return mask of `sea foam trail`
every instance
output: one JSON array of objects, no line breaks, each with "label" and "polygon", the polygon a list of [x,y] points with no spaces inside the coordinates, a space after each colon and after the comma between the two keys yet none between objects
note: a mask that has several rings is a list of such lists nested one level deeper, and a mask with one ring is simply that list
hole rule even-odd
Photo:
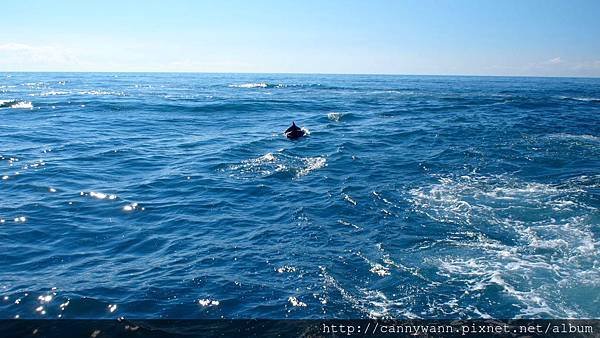
[{"label": "sea foam trail", "polygon": [[[532,182],[521,182],[506,176],[488,176],[464,175],[460,177],[440,177],[436,184],[411,190],[409,199],[415,211],[435,221],[455,225],[447,239],[438,240],[435,246],[425,250],[434,250],[429,259],[440,262],[439,274],[445,277],[447,283],[465,280],[464,291],[470,294],[485,294],[495,286],[501,287],[505,296],[519,302],[520,317],[541,316],[573,316],[578,310],[568,304],[556,305],[557,298],[556,282],[559,289],[575,283],[592,284],[600,277],[600,269],[593,267],[598,243],[593,232],[593,220],[587,214],[596,207],[580,201],[586,190],[574,183],[576,179],[557,184],[544,184]],[[554,276],[549,280],[538,279],[534,284],[522,280],[523,273],[532,276]],[[448,254],[451,247],[462,248],[462,253]],[[495,237],[515,239],[513,243],[492,239]],[[579,266],[589,266],[591,270],[579,270]]]}]

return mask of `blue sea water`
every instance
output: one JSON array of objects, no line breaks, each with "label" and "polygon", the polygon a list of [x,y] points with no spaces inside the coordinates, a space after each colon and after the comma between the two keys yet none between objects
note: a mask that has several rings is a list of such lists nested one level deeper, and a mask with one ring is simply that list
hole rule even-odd
[{"label": "blue sea water", "polygon": [[[600,205],[600,79],[475,77],[213,74],[0,73],[0,318],[382,318],[497,318],[600,317],[599,209]],[[281,134],[294,121],[305,128],[309,136],[292,142]]]}]

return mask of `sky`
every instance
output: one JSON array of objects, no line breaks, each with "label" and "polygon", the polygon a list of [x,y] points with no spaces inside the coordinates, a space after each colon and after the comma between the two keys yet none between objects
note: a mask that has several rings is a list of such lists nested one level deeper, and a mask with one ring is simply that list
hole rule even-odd
[{"label": "sky", "polygon": [[347,0],[224,0],[220,1],[182,0],[2,0],[0,27],[0,71],[121,71],[198,72],[402,74],[561,76],[600,77],[600,1],[596,0]]}]

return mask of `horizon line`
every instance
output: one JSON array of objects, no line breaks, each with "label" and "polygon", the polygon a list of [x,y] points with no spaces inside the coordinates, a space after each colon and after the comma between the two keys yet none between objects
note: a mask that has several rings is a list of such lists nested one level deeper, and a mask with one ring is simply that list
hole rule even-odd
[{"label": "horizon line", "polygon": [[444,77],[497,77],[520,78],[563,78],[586,79],[599,79],[600,75],[596,76],[558,75],[506,75],[484,74],[420,74],[382,73],[333,73],[311,72],[304,73],[300,72],[221,72],[199,71],[143,71],[139,70],[127,71],[109,71],[105,70],[99,71],[78,71],[42,70],[6,71],[0,70],[0,73],[71,73],[92,74],[96,73],[111,74],[117,73],[124,74],[236,74],[259,75],[322,75],[345,76],[421,76]]}]

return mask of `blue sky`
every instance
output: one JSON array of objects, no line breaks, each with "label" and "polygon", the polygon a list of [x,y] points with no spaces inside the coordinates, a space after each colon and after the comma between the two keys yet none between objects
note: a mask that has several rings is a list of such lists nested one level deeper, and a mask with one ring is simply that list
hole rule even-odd
[{"label": "blue sky", "polygon": [[470,1],[386,0],[289,0],[269,1],[129,0],[76,1],[44,0],[2,0],[0,28],[0,71],[154,71],[340,73],[433,74],[567,76],[600,76],[600,0],[474,0]]}]

